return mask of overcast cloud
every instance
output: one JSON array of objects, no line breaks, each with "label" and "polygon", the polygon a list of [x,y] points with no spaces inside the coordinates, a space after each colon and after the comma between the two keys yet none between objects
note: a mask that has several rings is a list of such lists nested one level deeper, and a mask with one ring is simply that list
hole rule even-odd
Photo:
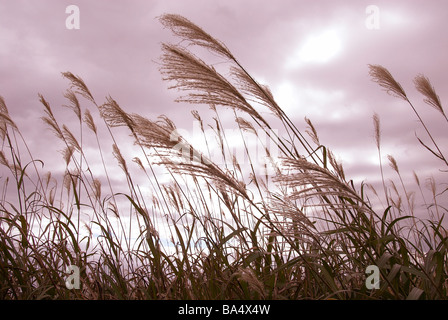
[{"label": "overcast cloud", "polygon": [[[75,120],[59,107],[65,103],[63,96],[68,84],[60,72],[69,71],[83,78],[100,103],[109,94],[127,111],[154,118],[162,113],[173,119],[179,127],[191,128],[193,119],[190,114],[191,106],[174,103],[177,93],[168,89],[168,84],[161,80],[157,62],[161,53],[160,42],[176,41],[155,18],[165,13],[180,13],[223,42],[255,78],[270,87],[277,101],[301,129],[305,129],[304,116],[310,118],[318,131],[322,143],[328,146],[343,163],[349,178],[374,182],[378,179],[377,155],[373,135],[372,115],[375,111],[381,117],[384,162],[387,166],[386,154],[393,154],[406,177],[414,170],[425,178],[432,174],[443,184],[447,179],[437,170],[442,167],[416,140],[415,133],[428,141],[409,105],[386,93],[368,77],[368,64],[380,64],[387,68],[402,85],[431,129],[443,150],[447,151],[446,126],[437,112],[426,105],[414,89],[412,79],[421,72],[429,77],[443,104],[448,100],[447,61],[448,49],[446,13],[448,9],[448,1],[361,1],[245,0],[207,1],[203,0],[119,1],[62,1],[58,0],[20,1],[0,0],[0,95],[4,97],[12,116],[27,139],[36,158],[44,159],[49,171],[54,161],[54,137],[38,119],[43,115],[37,94],[42,93],[65,123]],[[74,4],[80,9],[80,30],[66,29],[66,7]],[[371,15],[365,12],[368,5],[375,5],[379,10],[379,29],[367,29],[366,20]],[[392,172],[386,168],[386,174],[392,177]]]}]

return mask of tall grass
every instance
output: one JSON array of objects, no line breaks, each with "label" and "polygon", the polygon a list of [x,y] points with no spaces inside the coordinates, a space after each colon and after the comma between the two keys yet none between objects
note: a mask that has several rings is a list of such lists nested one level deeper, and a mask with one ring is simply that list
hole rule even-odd
[{"label": "tall grass", "polygon": [[[345,176],[344,169],[330,150],[322,144],[311,121],[305,118],[307,130],[299,130],[277,103],[268,88],[255,80],[233,55],[225,45],[185,18],[169,14],[160,17],[161,23],[181,39],[180,44],[163,44],[160,71],[164,80],[184,94],[177,100],[208,108],[203,113],[193,109],[192,116],[200,128],[202,142],[197,147],[180,135],[175,123],[165,116],[153,120],[127,112],[110,96],[100,105],[80,77],[68,72],[62,74],[70,82],[65,98],[80,126],[76,131],[58,121],[49,102],[39,94],[44,113],[42,119],[62,143],[62,173],[43,173],[44,164],[30,153],[25,139],[10,116],[4,98],[0,99],[2,190],[0,201],[0,299],[445,299],[447,295],[447,232],[443,224],[445,211],[435,181],[431,180],[432,200],[425,199],[419,177],[415,175],[428,215],[426,219],[418,218],[413,209],[414,197],[407,190],[396,161],[391,155],[388,159],[402,186],[386,183],[382,166],[380,119],[374,114],[373,125],[380,163],[382,186],[386,204],[381,209],[379,191],[362,184],[357,186]],[[370,73],[374,81],[391,93],[406,101],[418,117],[432,144],[428,145],[418,138],[424,149],[440,160],[442,170],[448,164],[439,146],[400,85],[384,67],[371,65]],[[416,88],[425,97],[425,101],[446,117],[440,101],[428,79],[420,74],[415,80]],[[221,72],[193,53],[197,48],[204,49],[223,60],[219,67],[227,68],[228,73]],[[380,269],[380,289],[367,289],[365,271],[370,264]],[[73,265],[80,269],[80,289],[67,289],[68,267]],[[236,120],[231,132],[224,127],[222,119],[224,112]],[[85,149],[86,141],[94,141],[98,155],[93,157]],[[130,133],[132,148],[116,136],[124,130]],[[115,182],[117,164],[125,187]],[[238,158],[234,153],[236,144],[243,150]],[[255,141],[260,153],[254,154],[251,146]],[[115,165],[108,161],[108,153],[114,155]]]}]

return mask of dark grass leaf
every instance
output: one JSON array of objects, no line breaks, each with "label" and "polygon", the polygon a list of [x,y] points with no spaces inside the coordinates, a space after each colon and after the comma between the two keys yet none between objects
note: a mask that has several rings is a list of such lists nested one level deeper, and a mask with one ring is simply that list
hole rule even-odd
[{"label": "dark grass leaf", "polygon": [[422,289],[415,287],[414,287],[409,294],[406,299],[407,300],[418,300],[420,297],[424,292]]}]

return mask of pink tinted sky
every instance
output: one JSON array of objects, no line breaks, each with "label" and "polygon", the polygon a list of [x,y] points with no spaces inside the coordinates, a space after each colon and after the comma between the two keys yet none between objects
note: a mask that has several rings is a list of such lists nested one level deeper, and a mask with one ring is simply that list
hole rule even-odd
[{"label": "pink tinted sky", "polygon": [[[446,125],[436,111],[425,104],[413,86],[412,79],[421,72],[429,77],[444,104],[448,99],[447,93],[448,81],[446,76],[448,51],[447,24],[448,1],[415,1],[318,1],[284,0],[162,1],[62,1],[50,0],[28,1],[0,1],[0,93],[5,99],[11,114],[27,139],[36,157],[44,159],[49,168],[53,164],[55,147],[50,133],[39,120],[44,113],[36,95],[41,92],[56,110],[65,102],[63,96],[68,84],[60,72],[69,71],[82,77],[100,103],[109,93],[126,111],[139,113],[153,118],[163,113],[173,119],[179,127],[190,128],[193,120],[190,114],[191,107],[174,103],[177,93],[167,89],[168,85],[161,80],[157,60],[161,54],[160,42],[174,41],[168,30],[164,30],[156,18],[164,13],[175,13],[183,15],[225,43],[228,47],[253,76],[270,87],[277,101],[301,129],[305,129],[304,116],[310,117],[319,133],[321,142],[331,148],[344,165],[349,178],[375,183],[379,176],[377,155],[373,137],[372,115],[375,111],[381,117],[384,158],[389,153],[397,159],[402,174],[409,177],[414,169],[424,179],[433,173],[441,184],[447,179],[437,171],[442,167],[416,140],[415,133],[428,141],[410,108],[402,101],[388,95],[369,79],[367,64],[380,64],[386,67],[402,85],[430,127],[443,150],[447,150]],[[80,30],[66,29],[66,7],[73,4],[80,8]],[[379,10],[379,29],[372,30],[366,27],[367,5],[375,5]],[[66,111],[59,114],[62,121],[70,121]],[[395,178],[387,167],[386,176]]]}]

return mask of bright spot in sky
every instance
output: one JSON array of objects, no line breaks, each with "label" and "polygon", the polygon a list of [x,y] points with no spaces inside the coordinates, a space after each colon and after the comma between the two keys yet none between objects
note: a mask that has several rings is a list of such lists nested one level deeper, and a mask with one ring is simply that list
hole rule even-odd
[{"label": "bright spot in sky", "polygon": [[336,30],[331,29],[320,33],[308,36],[298,49],[297,53],[291,59],[288,64],[289,67],[297,67],[303,63],[325,63],[329,61],[341,51],[342,45],[341,38]]},{"label": "bright spot in sky", "polygon": [[320,116],[330,117],[336,120],[344,117],[344,113],[332,108],[335,104],[341,104],[345,98],[345,93],[340,90],[324,90],[319,88],[306,86],[302,87],[296,85],[291,81],[285,81],[272,88],[275,99],[281,108],[287,113],[298,115],[299,112],[309,117]]}]

